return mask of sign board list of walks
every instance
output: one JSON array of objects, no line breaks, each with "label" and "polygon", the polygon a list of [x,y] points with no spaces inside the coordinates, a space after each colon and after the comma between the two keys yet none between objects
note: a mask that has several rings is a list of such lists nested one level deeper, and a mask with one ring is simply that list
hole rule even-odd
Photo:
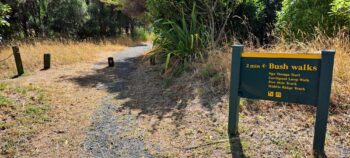
[{"label": "sign board list of walks", "polygon": [[315,154],[324,154],[324,148],[327,124],[332,80],[335,51],[324,51],[320,54],[288,54],[266,53],[243,53],[243,46],[239,45],[234,45],[232,53],[231,80],[230,99],[229,126],[229,133],[230,137],[238,136],[238,121],[239,103],[240,97],[254,99],[269,100],[283,102],[306,104],[316,106],[317,109],[314,142],[313,147]]}]

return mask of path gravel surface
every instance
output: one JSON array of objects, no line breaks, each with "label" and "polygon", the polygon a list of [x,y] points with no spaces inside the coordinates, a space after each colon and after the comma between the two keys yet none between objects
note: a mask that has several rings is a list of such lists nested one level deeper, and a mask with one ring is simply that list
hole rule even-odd
[{"label": "path gravel surface", "polygon": [[[134,138],[126,137],[131,133],[137,132],[136,122],[136,118],[131,115],[118,113],[122,107],[122,103],[117,103],[114,99],[118,98],[119,93],[128,89],[128,81],[129,75],[136,67],[136,58],[142,55],[151,49],[152,45],[146,44],[148,45],[140,45],[131,47],[121,52],[113,54],[114,59],[116,63],[116,68],[111,68],[113,73],[109,73],[108,75],[115,75],[113,80],[106,80],[102,83],[97,84],[97,88],[104,90],[108,90],[111,93],[101,101],[101,106],[91,118],[93,120],[91,125],[87,132],[87,136],[83,146],[89,157],[101,157],[106,158],[111,157],[134,158],[144,157],[149,158],[154,157],[149,153],[147,151],[142,136]],[[99,71],[106,69],[105,62],[94,64],[93,69]]]}]

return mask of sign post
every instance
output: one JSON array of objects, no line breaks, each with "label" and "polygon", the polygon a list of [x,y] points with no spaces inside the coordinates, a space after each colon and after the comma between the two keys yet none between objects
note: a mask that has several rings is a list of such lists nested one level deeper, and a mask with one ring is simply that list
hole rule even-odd
[{"label": "sign post", "polygon": [[324,154],[325,139],[326,135],[328,116],[330,99],[332,80],[334,61],[334,59],[335,51],[322,51],[321,69],[320,76],[320,80],[318,96],[317,110],[316,117],[315,134],[313,144],[313,148],[315,153],[318,154]]},{"label": "sign post", "polygon": [[335,51],[322,51],[322,54],[288,54],[266,53],[243,53],[243,45],[235,45],[232,49],[232,57],[231,76],[229,110],[229,121],[228,128],[229,136],[233,137],[238,135],[239,105],[240,97],[254,99],[268,100],[281,102],[298,103],[316,106],[317,109],[314,142],[313,149],[316,154],[324,154],[324,148],[328,115],[331,89],[334,60]]},{"label": "sign post", "polygon": [[239,108],[240,98],[238,93],[239,89],[240,71],[240,67],[241,65],[237,63],[241,63],[241,55],[243,52],[244,46],[240,45],[236,45],[238,46],[233,46],[232,51],[232,56],[231,75],[230,87],[229,108],[229,122],[228,126],[229,132],[230,137],[237,136],[238,134],[239,110]]}]

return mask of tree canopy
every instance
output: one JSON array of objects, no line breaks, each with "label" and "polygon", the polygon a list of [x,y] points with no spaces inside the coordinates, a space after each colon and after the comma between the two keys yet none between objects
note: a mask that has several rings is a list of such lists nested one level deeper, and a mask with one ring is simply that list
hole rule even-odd
[{"label": "tree canopy", "polygon": [[[57,37],[78,38],[101,37],[116,37],[124,33],[129,34],[135,30],[136,25],[140,24],[137,18],[145,13],[144,0],[2,0],[0,4],[0,13],[1,19],[0,24],[1,28],[0,32],[0,36],[6,39],[24,39],[30,37]],[[3,25],[7,25],[10,27],[3,27]]]},{"label": "tree canopy", "polygon": [[315,32],[316,28],[329,34],[335,33],[338,29],[345,27],[349,28],[350,24],[350,2],[347,0],[322,0],[318,1],[310,0],[297,1],[293,0],[179,0],[0,0],[0,36],[6,39],[21,39],[43,37],[89,38],[112,37],[117,37],[123,34],[127,34],[132,35],[135,30],[135,27],[151,23],[157,36],[171,29],[169,25],[162,25],[166,21],[170,21],[179,25],[183,24],[183,16],[187,24],[191,22],[193,7],[195,5],[197,25],[201,25],[204,31],[202,36],[206,39],[206,47],[214,48],[224,43],[233,39],[243,42],[248,40],[252,42],[256,45],[261,45],[272,42],[274,39],[273,33],[283,34],[300,39],[304,39],[303,36],[309,36]]}]

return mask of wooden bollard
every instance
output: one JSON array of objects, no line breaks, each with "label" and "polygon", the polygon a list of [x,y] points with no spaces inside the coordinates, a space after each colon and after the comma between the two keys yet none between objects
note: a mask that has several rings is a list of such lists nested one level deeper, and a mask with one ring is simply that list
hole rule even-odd
[{"label": "wooden bollard", "polygon": [[108,66],[110,67],[114,67],[114,61],[113,57],[109,57],[108,60]]},{"label": "wooden bollard", "polygon": [[153,57],[150,57],[150,64],[152,65],[156,65],[156,60],[155,56],[151,56]]},{"label": "wooden bollard", "polygon": [[47,54],[44,54],[44,70],[46,70],[50,69],[51,65],[51,55],[49,53],[45,53]]},{"label": "wooden bollard", "polygon": [[22,76],[20,75],[24,74],[24,70],[21,58],[20,52],[18,46],[14,46],[13,48],[12,46],[13,52],[13,53],[15,60],[16,65],[18,74],[18,76]]}]

